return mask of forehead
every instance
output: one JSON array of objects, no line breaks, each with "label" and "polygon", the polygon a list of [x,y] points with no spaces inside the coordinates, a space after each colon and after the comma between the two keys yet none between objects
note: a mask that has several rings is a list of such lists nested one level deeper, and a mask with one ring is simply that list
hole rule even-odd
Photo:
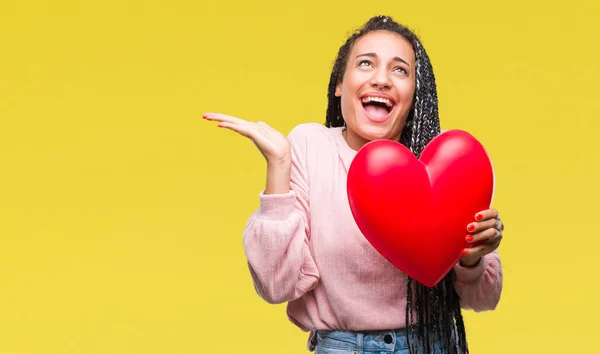
[{"label": "forehead", "polygon": [[374,53],[382,59],[390,59],[397,56],[409,62],[415,62],[415,57],[414,52],[410,43],[402,36],[394,32],[384,31],[373,31],[363,36],[356,41],[351,52],[351,58],[364,53]]}]

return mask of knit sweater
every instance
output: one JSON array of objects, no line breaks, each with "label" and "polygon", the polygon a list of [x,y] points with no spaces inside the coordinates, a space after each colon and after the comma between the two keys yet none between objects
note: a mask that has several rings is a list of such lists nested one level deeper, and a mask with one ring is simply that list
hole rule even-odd
[{"label": "knit sweater", "polygon": [[[291,189],[287,194],[259,194],[260,206],[250,217],[244,230],[243,244],[254,286],[259,296],[269,303],[287,303],[288,319],[303,331],[340,329],[347,330],[386,330],[406,327],[405,316],[407,276],[376,251],[359,230],[352,216],[346,191],[348,169],[357,152],[349,147],[342,135],[343,128],[329,128],[316,123],[305,123],[295,127],[288,135],[292,150]],[[455,288],[461,300],[461,307],[479,312],[494,309],[498,304],[502,288],[502,268],[498,251],[485,255],[477,266],[470,268],[455,264]]]}]

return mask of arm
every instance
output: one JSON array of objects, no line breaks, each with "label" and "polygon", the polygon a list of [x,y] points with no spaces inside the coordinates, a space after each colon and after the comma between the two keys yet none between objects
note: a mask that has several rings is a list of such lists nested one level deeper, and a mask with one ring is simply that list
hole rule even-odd
[{"label": "arm", "polygon": [[203,118],[209,121],[217,121],[219,127],[226,128],[252,140],[267,162],[266,188],[260,195],[260,209],[252,214],[247,223],[243,235],[243,244],[255,288],[260,296],[270,303],[280,303],[296,299],[315,287],[320,278],[309,248],[309,194],[306,169],[306,142],[310,135],[299,126],[292,130],[287,138],[264,122],[251,122],[235,117],[218,113],[204,113]]},{"label": "arm", "polygon": [[255,288],[260,297],[270,303],[281,303],[297,299],[315,287],[320,277],[309,248],[309,193],[304,156],[306,149],[301,146],[307,141],[300,137],[296,137],[297,133],[293,129],[288,138],[291,144],[291,162],[288,168],[280,165],[267,165],[267,185],[265,191],[260,193],[260,208],[250,216],[244,231],[244,248]]},{"label": "arm", "polygon": [[473,310],[476,312],[491,310],[495,309],[499,302],[502,290],[502,285],[503,277],[501,260],[497,250],[482,257],[478,264],[473,267],[468,267],[458,264],[454,267],[456,276],[454,286],[460,298],[460,303],[462,308],[468,310]]},{"label": "arm", "polygon": [[476,213],[475,221],[466,226],[469,233],[465,240],[471,245],[463,250],[461,260],[454,268],[456,277],[454,286],[460,298],[461,307],[465,309],[472,309],[477,312],[494,310],[499,302],[502,289],[503,273],[498,248],[503,237],[504,226],[496,209],[489,209]]}]

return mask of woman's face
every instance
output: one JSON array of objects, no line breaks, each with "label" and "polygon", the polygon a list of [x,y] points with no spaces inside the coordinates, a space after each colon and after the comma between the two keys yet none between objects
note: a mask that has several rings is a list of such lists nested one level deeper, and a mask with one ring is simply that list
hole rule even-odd
[{"label": "woman's face", "polygon": [[398,34],[387,31],[373,31],[360,38],[355,42],[348,59],[342,82],[337,85],[335,95],[341,98],[341,110],[347,127],[346,140],[351,148],[358,150],[369,141],[377,139],[392,139],[398,141],[408,115],[411,109],[415,92],[415,55],[411,45],[405,38]]}]

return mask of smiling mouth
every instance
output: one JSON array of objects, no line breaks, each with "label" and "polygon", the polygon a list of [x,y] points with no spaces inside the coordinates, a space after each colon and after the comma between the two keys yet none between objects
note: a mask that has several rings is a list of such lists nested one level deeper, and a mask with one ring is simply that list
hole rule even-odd
[{"label": "smiling mouth", "polygon": [[371,120],[378,121],[382,121],[386,119],[396,104],[394,102],[391,98],[372,96],[368,95],[363,97],[362,97],[361,101],[363,108],[367,114],[367,118]]}]

